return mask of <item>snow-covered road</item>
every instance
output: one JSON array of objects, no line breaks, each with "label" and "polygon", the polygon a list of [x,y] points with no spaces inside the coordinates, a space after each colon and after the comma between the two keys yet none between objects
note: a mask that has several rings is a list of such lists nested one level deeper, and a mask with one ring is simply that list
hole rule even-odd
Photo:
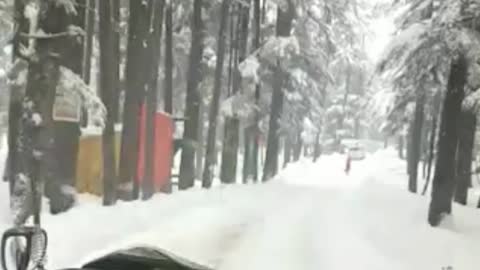
[{"label": "snow-covered road", "polygon": [[[425,220],[429,199],[405,192],[406,183],[404,162],[397,159],[394,150],[385,150],[377,153],[363,161],[353,163],[351,175],[346,176],[343,171],[345,158],[340,155],[324,156],[316,164],[306,159],[291,165],[279,174],[276,180],[264,185],[219,186],[210,191],[194,190],[178,193],[172,196],[159,195],[147,202],[120,203],[110,208],[100,207],[98,199],[83,195],[80,205],[67,213],[57,216],[44,215],[44,224],[50,235],[49,269],[75,266],[113,250],[135,245],[153,245],[220,270],[261,269],[317,269],[340,270],[349,269],[382,270],[386,269],[425,270],[438,270],[448,266],[463,270],[478,269],[477,262],[480,251],[480,213],[474,208],[455,207],[453,222],[444,228],[434,229],[428,226]],[[8,225],[7,215],[1,214],[2,228]],[[7,200],[0,200],[0,209],[8,209]],[[7,186],[0,186],[1,193]]]}]

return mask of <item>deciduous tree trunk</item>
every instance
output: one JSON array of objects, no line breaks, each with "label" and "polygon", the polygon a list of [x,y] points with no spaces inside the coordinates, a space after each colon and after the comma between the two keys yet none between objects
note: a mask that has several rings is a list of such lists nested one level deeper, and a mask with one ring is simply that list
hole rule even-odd
[{"label": "deciduous tree trunk", "polygon": [[435,172],[432,185],[431,201],[429,206],[428,221],[431,226],[437,226],[441,223],[443,216],[451,213],[451,207],[454,185],[455,154],[458,141],[458,132],[456,124],[459,118],[461,110],[461,105],[465,94],[464,89],[467,73],[467,61],[464,55],[461,55],[452,61],[448,82],[446,95],[444,99],[443,110],[441,115],[440,134],[438,145],[438,157],[436,161]]}]

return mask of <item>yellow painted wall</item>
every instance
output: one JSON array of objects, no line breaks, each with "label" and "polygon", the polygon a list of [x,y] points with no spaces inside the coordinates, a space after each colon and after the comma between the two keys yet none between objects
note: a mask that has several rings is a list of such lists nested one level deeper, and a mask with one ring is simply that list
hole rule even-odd
[{"label": "yellow painted wall", "polygon": [[[103,183],[102,179],[103,173],[102,135],[90,135],[86,136],[82,136],[80,140],[78,157],[77,161],[76,184],[77,193],[89,193],[97,195],[102,195],[103,191]],[[115,136],[117,169],[118,171],[118,163],[120,150],[121,132],[116,132]]]}]

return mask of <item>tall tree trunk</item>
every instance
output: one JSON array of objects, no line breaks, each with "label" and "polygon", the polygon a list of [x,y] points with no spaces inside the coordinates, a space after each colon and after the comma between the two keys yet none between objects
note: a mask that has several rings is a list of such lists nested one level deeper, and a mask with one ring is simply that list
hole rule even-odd
[{"label": "tall tree trunk", "polygon": [[115,149],[115,139],[114,126],[116,115],[115,109],[116,97],[118,78],[118,68],[114,67],[119,64],[116,60],[114,47],[119,44],[116,44],[114,21],[113,1],[99,1],[99,25],[100,33],[99,37],[100,49],[100,88],[102,101],[107,109],[107,119],[103,135],[102,147],[103,157],[103,205],[114,205],[116,198],[116,181],[117,177],[116,172]]},{"label": "tall tree trunk", "polygon": [[217,51],[216,66],[212,99],[210,107],[207,140],[206,153],[204,166],[202,180],[202,187],[207,188],[211,187],[213,173],[213,169],[215,162],[215,158],[216,148],[215,150],[217,128],[219,108],[219,104],[223,80],[222,81],[224,66],[224,62],[226,47],[226,27],[229,15],[230,0],[223,0],[222,2],[218,37],[217,44]]},{"label": "tall tree trunk", "polygon": [[148,84],[150,77],[149,73],[150,67],[146,65],[150,56],[146,47],[143,46],[147,43],[150,24],[149,18],[148,5],[144,5],[143,1],[131,0],[129,2],[130,13],[129,20],[129,29],[126,70],[126,82],[127,86],[124,104],[123,122],[121,150],[119,168],[119,180],[121,184],[120,189],[123,198],[128,200],[138,198],[138,194],[139,188],[136,180],[137,174],[138,146],[139,137],[138,136],[139,125],[140,105],[144,96],[146,85]]},{"label": "tall tree trunk", "polygon": [[456,148],[458,141],[458,131],[456,125],[460,115],[462,102],[465,94],[464,89],[467,73],[467,62],[464,55],[460,55],[458,58],[453,60],[449,76],[446,95],[444,99],[443,110],[441,115],[440,134],[438,145],[438,157],[436,161],[435,172],[432,185],[431,201],[429,206],[428,221],[431,226],[438,226],[441,222],[445,214],[450,214],[454,185],[454,179],[455,157]]},{"label": "tall tree trunk", "polygon": [[313,162],[315,162],[317,161],[321,154],[320,134],[320,133],[321,132],[317,132],[315,139],[314,153]]},{"label": "tall tree trunk", "polygon": [[112,67],[114,70],[114,76],[113,80],[114,84],[114,93],[113,98],[114,102],[112,105],[112,111],[114,114],[115,123],[119,123],[122,121],[122,117],[120,107],[120,91],[121,87],[120,76],[121,51],[120,44],[121,46],[120,23],[120,0],[112,0],[112,10],[114,38],[113,54]]},{"label": "tall tree trunk", "polygon": [[96,5],[97,0],[87,0],[87,7],[85,13],[86,13],[85,18],[85,30],[86,34],[84,42],[83,55],[83,70],[82,72],[83,78],[87,85],[91,84],[90,83],[91,69],[91,61],[93,44],[94,30],[95,21]]},{"label": "tall tree trunk", "polygon": [[266,13],[267,1],[269,0],[262,0],[261,18],[263,24],[264,22],[265,24],[266,18]]},{"label": "tall tree trunk", "polygon": [[455,196],[454,198],[459,204],[466,205],[467,203],[468,190],[471,183],[472,177],[471,171],[476,127],[476,116],[474,112],[470,111],[462,111],[462,113],[458,123],[459,127],[459,136],[457,152],[457,168]]},{"label": "tall tree trunk", "polygon": [[[51,183],[55,190],[50,190],[50,211],[54,214],[68,209],[73,203],[72,197],[66,195],[61,188],[57,158],[55,154],[55,128],[53,118],[53,107],[56,95],[58,82],[61,74],[60,63],[73,43],[70,38],[49,38],[45,39],[29,39],[29,50],[34,54],[35,61],[31,61],[30,55],[22,57],[30,59],[28,70],[26,90],[22,105],[21,119],[18,128],[18,145],[22,145],[17,150],[15,180],[12,192],[12,202],[14,208],[18,207],[14,223],[18,225],[24,223],[29,216],[34,213],[34,223],[38,225],[40,221],[41,194],[43,183]],[[72,21],[73,14],[67,13],[64,8],[49,2],[39,7],[37,16],[30,16],[31,25],[21,12],[16,19],[20,30],[31,34],[41,32],[54,34],[65,32]],[[30,191],[33,196],[32,200],[27,201],[15,200],[15,196],[26,195]],[[16,3],[19,10],[23,10],[23,3]],[[20,51],[16,50],[14,54],[19,55]],[[39,14],[43,15],[41,21]]]},{"label": "tall tree trunk", "polygon": [[196,164],[195,168],[196,170],[195,174],[197,179],[202,179],[203,159],[206,151],[205,150],[205,138],[204,134],[205,126],[204,128],[205,118],[205,113],[206,107],[203,101],[203,100],[200,99],[199,114],[199,123],[197,133],[197,137],[198,145],[196,153]]},{"label": "tall tree trunk", "polygon": [[[220,176],[222,183],[236,183],[238,157],[240,121],[237,115],[233,115],[225,118],[225,124],[227,128],[225,129]],[[240,62],[241,62],[245,59],[247,50],[249,14],[249,7],[243,7],[238,9],[241,11],[238,18],[237,38],[236,40],[237,48],[237,56],[234,61],[232,97],[233,96],[237,95],[240,90],[242,80],[240,72],[238,68]]]},{"label": "tall tree trunk", "polygon": [[[72,121],[54,120],[55,156],[57,163],[57,178],[45,183],[46,195],[51,199],[50,207],[52,212],[58,213],[66,211],[72,206],[70,202],[74,198],[70,198],[76,182],[76,170],[80,133],[80,121]],[[58,48],[61,52],[60,65],[69,69],[82,78],[83,66],[83,47],[84,43],[77,39],[64,38],[62,42],[64,42],[64,46]],[[74,25],[85,30],[85,22],[86,0],[79,0],[76,9],[76,14],[67,17],[65,23]],[[64,94],[57,92],[57,96],[61,96]],[[81,106],[78,101],[77,106]]]},{"label": "tall tree trunk", "polygon": [[405,139],[406,145],[406,150],[407,168],[407,174],[410,175],[411,173],[413,163],[412,154],[412,147],[413,127],[413,121],[411,122],[409,122],[409,124],[407,132],[404,141]]},{"label": "tall tree trunk", "polygon": [[229,35],[229,43],[230,41],[229,51],[228,70],[227,79],[226,96],[230,96],[232,91],[232,87],[233,83],[232,84],[233,73],[234,59],[236,59],[237,52],[236,48],[236,44],[237,44],[235,40],[236,38],[235,34],[238,32],[235,18],[238,18],[238,5],[231,5],[231,9],[230,14],[232,14],[232,16],[230,16]]},{"label": "tall tree trunk", "polygon": [[254,166],[252,163],[256,160],[253,156],[254,152],[255,130],[255,126],[250,126],[244,129],[244,151],[243,170],[242,174],[243,178],[243,183],[246,185],[253,175],[253,170]]},{"label": "tall tree trunk", "polygon": [[[12,193],[16,175],[18,172],[18,138],[22,113],[22,100],[23,96],[17,94],[23,91],[12,85],[10,91],[8,118],[8,155],[7,159],[6,170],[4,173],[4,178],[8,178],[10,195]],[[22,0],[14,0],[14,11],[15,13],[13,18],[18,18],[14,21],[15,29],[19,27],[18,31],[27,31],[28,25],[22,21],[23,11],[23,5]],[[13,47],[12,62],[14,62],[18,59],[17,54],[19,50],[21,42],[17,37],[13,41]]]},{"label": "tall tree trunk", "polygon": [[340,117],[338,128],[339,130],[343,130],[346,117],[347,117],[347,113],[346,109],[347,109],[349,94],[350,96],[351,87],[352,67],[349,65],[347,68],[345,80],[345,91],[342,104],[342,113]]},{"label": "tall tree trunk", "polygon": [[164,108],[165,112],[172,115],[173,113],[173,67],[173,28],[173,7],[172,1],[168,1],[165,13],[165,75],[164,100]]},{"label": "tall tree trunk", "polygon": [[284,158],[283,167],[285,168],[291,161],[292,155],[292,151],[294,147],[292,145],[292,141],[291,136],[287,135],[286,134],[284,141]]},{"label": "tall tree trunk", "polygon": [[144,103],[146,106],[146,131],[144,156],[144,178],[142,182],[142,199],[146,200],[152,197],[155,191],[154,182],[154,172],[155,126],[155,115],[157,110],[158,98],[158,76],[160,61],[161,40],[163,21],[163,12],[165,1],[163,0],[159,0],[150,2],[150,19],[148,47],[150,58],[149,62],[146,62],[150,65],[148,87]]},{"label": "tall tree trunk", "polygon": [[426,179],[428,164],[427,160],[428,156],[429,142],[429,132],[431,124],[431,119],[428,121],[424,119],[424,126],[422,129],[421,149],[420,160],[421,158],[423,168],[422,169],[422,179]]},{"label": "tall tree trunk", "polygon": [[[302,148],[304,148],[303,140],[301,135],[303,131],[302,128],[300,128],[295,137],[294,156],[293,155],[294,159],[295,162],[299,161],[301,156]],[[306,157],[308,154],[308,150],[307,152],[306,144],[305,146],[304,153]]]},{"label": "tall tree trunk", "polygon": [[398,155],[400,159],[404,159],[404,136],[400,134],[398,137]]},{"label": "tall tree trunk", "polygon": [[199,84],[201,80],[200,74],[201,64],[204,46],[203,42],[204,38],[204,27],[202,19],[202,10],[203,0],[194,0],[193,5],[193,14],[191,27],[192,39],[189,60],[189,66],[187,86],[186,103],[186,118],[183,139],[187,146],[182,148],[179,183],[179,188],[183,190],[194,186],[195,170],[195,150],[197,139],[199,104],[200,95],[198,89]]},{"label": "tall tree trunk", "polygon": [[438,120],[436,115],[433,119],[432,122],[432,128],[430,132],[429,145],[429,149],[427,165],[427,174],[425,179],[425,183],[423,188],[422,195],[425,195],[427,191],[430,182],[432,165],[435,153],[434,154],[435,148],[435,144],[437,128],[437,124]]},{"label": "tall tree trunk", "polygon": [[[256,107],[255,114],[255,127],[253,139],[252,161],[253,165],[252,170],[253,175],[253,179],[256,183],[258,180],[258,174],[259,152],[259,139],[261,134],[260,127],[260,113],[259,109],[260,103],[260,98],[261,84],[257,83],[255,87],[255,103]],[[260,48],[261,30],[261,13],[260,0],[254,0],[254,24],[255,34],[253,38],[253,49],[256,50]],[[262,1],[265,3],[265,0]]]},{"label": "tall tree trunk", "polygon": [[434,97],[433,104],[433,111],[432,128],[430,133],[429,146],[428,160],[427,173],[426,179],[422,193],[422,195],[425,195],[427,191],[431,177],[432,164],[434,159],[435,153],[435,146],[437,134],[438,116],[440,112],[441,100],[442,96],[440,91],[437,91],[437,92]]},{"label": "tall tree trunk", "polygon": [[422,130],[424,119],[424,110],[426,95],[425,89],[420,89],[416,99],[416,105],[412,129],[411,146],[411,154],[409,158],[411,161],[411,165],[410,169],[409,178],[408,188],[410,192],[415,193],[417,192],[418,165],[420,158],[421,153],[422,137]]},{"label": "tall tree trunk", "polygon": [[[167,1],[165,11],[165,69],[164,71],[165,75],[164,88],[164,111],[169,114],[173,116],[173,68],[174,70],[173,56],[173,5],[172,1]],[[171,193],[172,187],[171,182],[171,178],[168,178],[167,181],[162,189],[162,192]],[[171,158],[174,159],[174,153]]]},{"label": "tall tree trunk", "polygon": [[[272,178],[278,172],[278,155],[280,122],[283,109],[283,104],[284,94],[282,89],[284,82],[284,72],[278,59],[274,71],[274,79],[270,115],[267,150],[263,176],[261,180],[266,181]],[[288,37],[290,35],[294,13],[294,5],[288,0],[288,9],[285,11],[280,8],[277,9],[277,16],[276,35],[280,37]]]},{"label": "tall tree trunk", "polygon": [[[255,138],[258,136],[259,130],[258,131],[259,119],[258,102],[260,98],[260,82],[257,82],[255,86],[255,103],[256,109],[254,113],[254,119],[253,123],[245,126],[244,135],[244,149],[243,172],[243,182],[248,184],[248,180],[253,177],[253,179],[256,183],[257,179],[257,173],[258,151],[258,140]],[[260,44],[260,19],[261,14],[260,5],[260,0],[253,0],[253,13],[252,30],[253,34],[252,39],[251,51],[254,52],[259,48]]]}]

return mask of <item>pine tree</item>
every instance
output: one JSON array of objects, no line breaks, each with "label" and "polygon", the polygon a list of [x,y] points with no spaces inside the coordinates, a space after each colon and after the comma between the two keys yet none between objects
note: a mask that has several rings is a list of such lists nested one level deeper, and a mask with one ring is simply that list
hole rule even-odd
[{"label": "pine tree", "polygon": [[191,33],[192,37],[189,58],[189,64],[187,80],[186,109],[186,119],[183,138],[184,144],[182,151],[179,181],[179,189],[187,189],[194,186],[195,174],[195,155],[197,144],[198,120],[200,96],[198,88],[201,79],[200,76],[201,63],[204,46],[204,27],[202,17],[202,12],[203,0],[194,0],[193,5],[193,15],[191,23]]},{"label": "pine tree", "polygon": [[115,46],[118,46],[118,40],[115,36],[114,4],[113,1],[99,1],[99,25],[100,33],[99,37],[100,49],[100,88],[102,100],[106,107],[107,111],[107,119],[105,128],[103,132],[102,146],[103,160],[103,205],[114,205],[116,198],[116,184],[117,178],[115,152],[115,136],[114,125],[117,113],[115,104],[118,103],[118,95],[116,86],[118,86],[118,55],[115,55]]},{"label": "pine tree", "polygon": [[130,13],[129,20],[129,32],[127,52],[126,75],[126,82],[127,86],[124,104],[123,123],[119,169],[120,195],[126,199],[134,199],[138,198],[139,187],[137,181],[138,139],[140,107],[150,80],[150,67],[144,63],[149,63],[148,36],[150,28],[150,21],[148,1],[129,0],[129,6]]},{"label": "pine tree", "polygon": [[[284,71],[281,66],[279,60],[277,60],[274,70],[274,80],[270,114],[267,150],[263,175],[262,179],[265,181],[269,180],[277,173],[278,167],[279,139],[280,121],[283,109],[283,103],[284,95],[283,91],[284,81]],[[287,10],[277,9],[277,15],[276,35],[280,37],[289,37],[292,29],[292,25],[295,7],[291,1],[288,1],[288,5]]]}]

